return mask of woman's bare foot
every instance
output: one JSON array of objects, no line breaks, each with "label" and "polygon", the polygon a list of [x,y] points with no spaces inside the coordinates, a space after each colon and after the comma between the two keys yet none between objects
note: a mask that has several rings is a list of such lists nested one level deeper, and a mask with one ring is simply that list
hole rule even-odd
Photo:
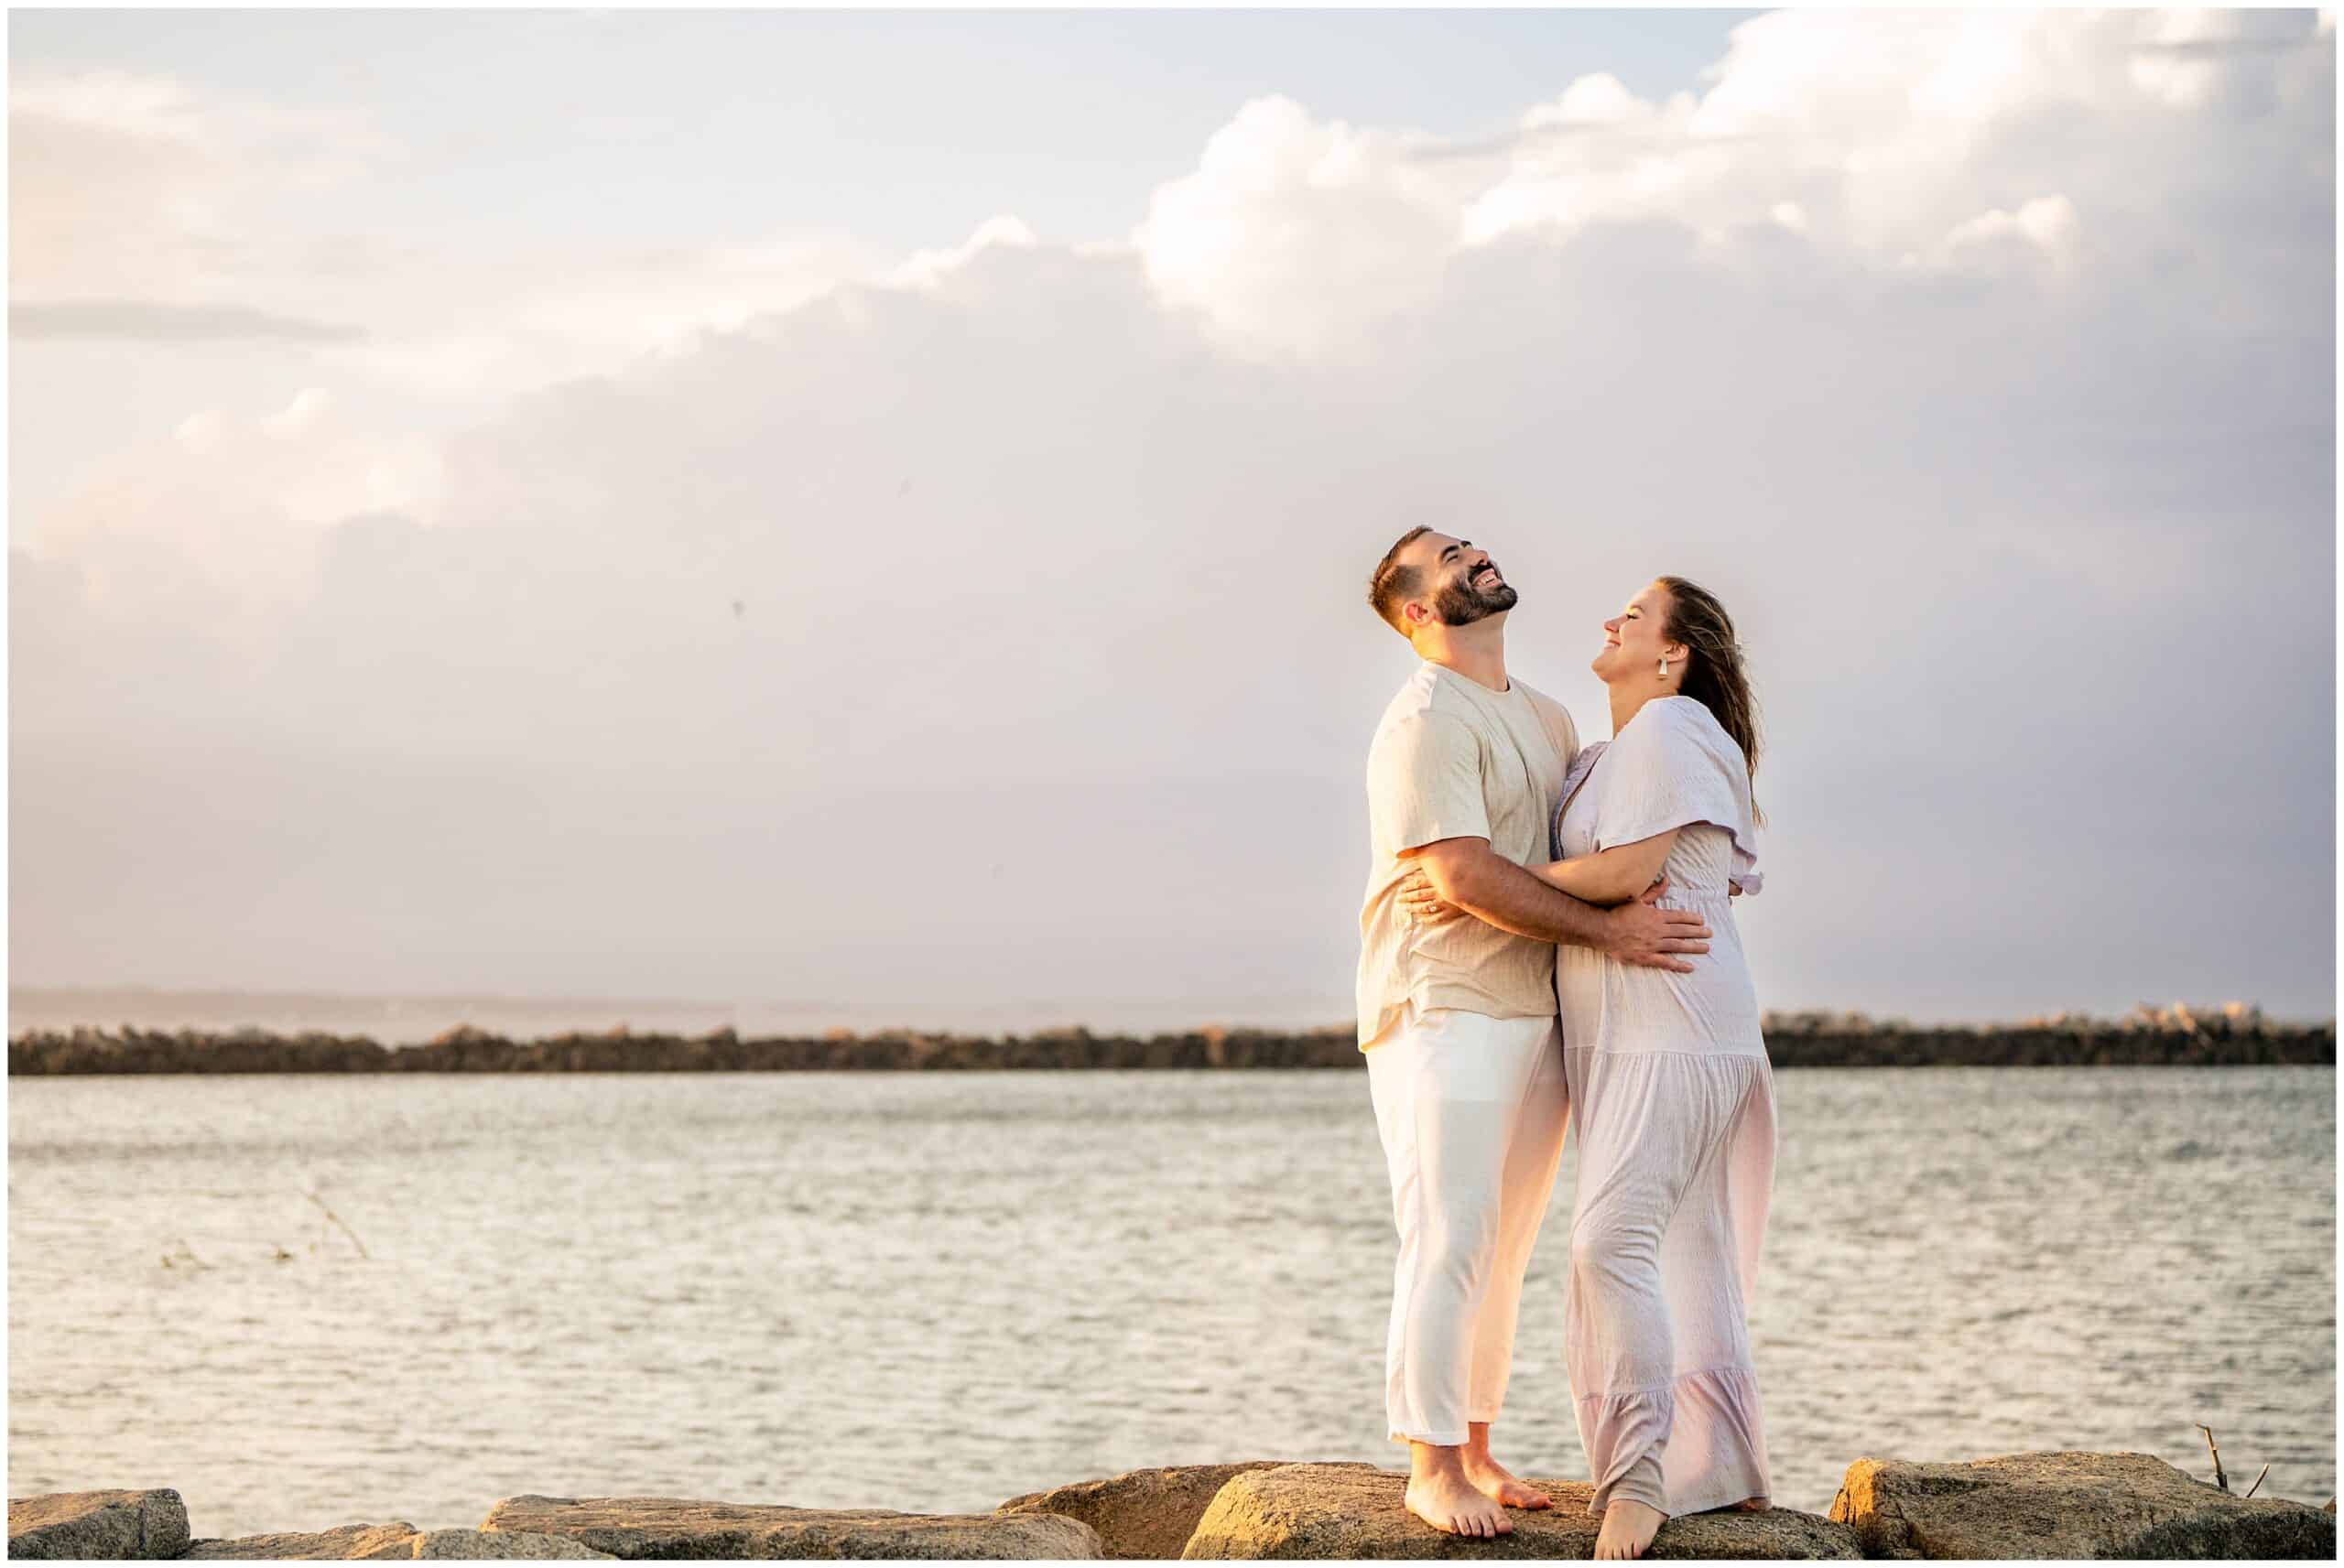
[{"label": "woman's bare foot", "polygon": [[1501,1507],[1476,1487],[1459,1468],[1445,1468],[1432,1473],[1412,1476],[1405,1493],[1407,1509],[1438,1530],[1467,1537],[1484,1538],[1510,1533],[1513,1528]]},{"label": "woman's bare foot", "polygon": [[1633,1559],[1641,1556],[1667,1516],[1648,1505],[1628,1499],[1613,1498],[1603,1511],[1594,1554],[1597,1559]]},{"label": "woman's bare foot", "polygon": [[1466,1477],[1483,1496],[1502,1506],[1535,1510],[1552,1507],[1551,1496],[1517,1477],[1485,1453],[1476,1453],[1469,1448],[1460,1461]]},{"label": "woman's bare foot", "polygon": [[1762,1495],[1748,1498],[1733,1506],[1738,1511],[1760,1511],[1771,1508],[1770,1498]]}]

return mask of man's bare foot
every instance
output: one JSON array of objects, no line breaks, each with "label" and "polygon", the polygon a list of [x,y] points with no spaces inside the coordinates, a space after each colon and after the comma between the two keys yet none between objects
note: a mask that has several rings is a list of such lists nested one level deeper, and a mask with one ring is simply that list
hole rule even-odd
[{"label": "man's bare foot", "polygon": [[1616,1498],[1603,1510],[1594,1554],[1597,1559],[1633,1559],[1641,1556],[1667,1516],[1646,1504]]},{"label": "man's bare foot", "polygon": [[1770,1498],[1763,1495],[1747,1498],[1732,1507],[1741,1511],[1760,1511],[1771,1508]]},{"label": "man's bare foot", "polygon": [[1485,1538],[1510,1533],[1513,1528],[1500,1506],[1486,1496],[1460,1471],[1451,1470],[1412,1477],[1405,1491],[1405,1507],[1438,1530],[1469,1537]]},{"label": "man's bare foot", "polygon": [[1552,1507],[1551,1496],[1517,1477],[1485,1453],[1475,1453],[1469,1448],[1460,1460],[1467,1479],[1484,1496],[1502,1506],[1536,1510]]}]

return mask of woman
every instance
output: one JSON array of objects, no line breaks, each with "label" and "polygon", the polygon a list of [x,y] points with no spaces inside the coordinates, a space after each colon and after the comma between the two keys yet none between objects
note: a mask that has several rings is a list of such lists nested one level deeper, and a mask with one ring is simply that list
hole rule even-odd
[{"label": "woman", "polygon": [[[1593,903],[1622,903],[1665,877],[1661,903],[1699,912],[1713,934],[1691,974],[1628,966],[1588,947],[1558,947],[1557,979],[1571,1123],[1579,1151],[1566,1315],[1567,1363],[1601,1519],[1598,1558],[1640,1557],[1666,1517],[1732,1506],[1768,1507],[1768,1468],[1744,1311],[1754,1288],[1775,1152],[1774,1100],[1755,995],[1731,914],[1731,893],[1759,892],[1752,783],[1758,747],[1754,707],[1730,619],[1712,595],[1680,578],[1660,577],[1605,624],[1605,644],[1590,666],[1609,689],[1614,739],[1585,749],[1565,780],[1549,865],[1531,869],[1565,892]],[[1422,886],[1406,896],[1418,917],[1463,917]]]}]

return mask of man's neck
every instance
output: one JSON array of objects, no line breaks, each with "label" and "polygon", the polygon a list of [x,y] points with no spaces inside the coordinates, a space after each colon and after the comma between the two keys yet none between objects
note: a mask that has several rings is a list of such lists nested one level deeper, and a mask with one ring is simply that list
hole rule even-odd
[{"label": "man's neck", "polygon": [[1504,661],[1503,636],[1504,611],[1464,626],[1433,628],[1419,640],[1417,650],[1422,657],[1495,692],[1503,693],[1511,688]]}]

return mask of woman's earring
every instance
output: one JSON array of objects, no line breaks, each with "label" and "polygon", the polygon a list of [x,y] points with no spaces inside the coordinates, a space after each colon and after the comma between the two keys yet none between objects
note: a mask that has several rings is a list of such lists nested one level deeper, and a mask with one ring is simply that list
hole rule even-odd
[{"label": "woman's earring", "polygon": [[1666,681],[1668,675],[1668,662],[1664,655],[1658,662],[1659,679]]}]

